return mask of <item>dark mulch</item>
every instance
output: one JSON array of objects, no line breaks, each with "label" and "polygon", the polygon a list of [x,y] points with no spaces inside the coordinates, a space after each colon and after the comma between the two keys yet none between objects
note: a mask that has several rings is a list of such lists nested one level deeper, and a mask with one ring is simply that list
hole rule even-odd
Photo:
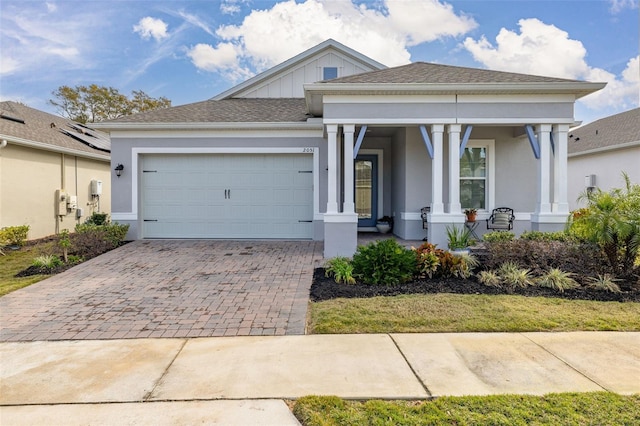
[{"label": "dark mulch", "polygon": [[640,290],[624,283],[621,287],[631,289],[620,293],[614,293],[602,291],[582,289],[568,290],[562,293],[548,288],[532,287],[510,291],[493,287],[489,287],[479,283],[474,277],[468,280],[458,279],[443,279],[419,280],[404,284],[392,286],[381,286],[362,284],[338,284],[331,278],[326,278],[324,268],[315,268],[313,282],[310,291],[310,299],[315,302],[337,298],[363,298],[379,296],[393,296],[405,294],[428,294],[443,293],[466,294],[485,294],[489,295],[506,294],[514,294],[533,297],[551,297],[576,300],[611,301],[624,302],[640,302]]},{"label": "dark mulch", "polygon": [[52,275],[60,273],[65,271],[78,264],[76,263],[68,263],[52,268],[36,266],[32,265],[16,274],[15,277],[24,277],[36,275]]}]

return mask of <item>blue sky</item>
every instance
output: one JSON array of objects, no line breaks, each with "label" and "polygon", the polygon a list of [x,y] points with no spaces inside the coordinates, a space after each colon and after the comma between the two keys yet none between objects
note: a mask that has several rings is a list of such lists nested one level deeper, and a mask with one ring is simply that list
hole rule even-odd
[{"label": "blue sky", "polygon": [[576,119],[586,122],[637,107],[640,95],[638,0],[468,0],[464,1],[424,0],[175,0],[171,1],[139,0],[50,0],[1,0],[0,5],[0,100],[14,100],[51,113],[57,113],[47,102],[58,87],[95,84],[113,87],[128,95],[134,90],[142,90],[154,97],[166,96],[175,106],[208,99],[253,75],[281,62],[331,37],[388,66],[420,61],[510,71],[608,83],[607,89],[577,102]]}]

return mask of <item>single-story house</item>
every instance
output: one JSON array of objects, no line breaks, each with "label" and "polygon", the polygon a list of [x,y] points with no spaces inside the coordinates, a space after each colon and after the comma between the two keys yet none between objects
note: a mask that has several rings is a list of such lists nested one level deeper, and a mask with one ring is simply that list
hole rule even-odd
[{"label": "single-story house", "polygon": [[94,212],[110,212],[111,205],[110,190],[110,140],[108,134],[91,129],[81,124],[11,101],[0,102],[0,228],[12,226],[29,225],[29,240],[55,234],[64,229],[73,230],[75,226]]},{"label": "single-story house", "polygon": [[[123,164],[122,177],[112,177],[113,219],[130,225],[129,238],[278,238],[323,240],[325,257],[355,253],[358,231],[373,230],[379,216],[394,217],[394,234],[401,239],[428,239],[442,247],[447,246],[446,227],[465,225],[464,208],[477,207],[480,219],[487,218],[494,207],[508,206],[516,210],[515,230],[556,230],[563,226],[569,211],[567,196],[567,135],[574,122],[575,100],[603,88],[605,84],[418,62],[389,68],[335,41],[328,40],[206,101],[134,115],[99,124],[101,130],[110,132],[112,144],[112,165]],[[430,207],[425,231],[421,215],[422,207]]]},{"label": "single-story house", "polygon": [[625,184],[622,173],[626,172],[632,182],[640,184],[640,107],[601,119],[571,130],[568,137],[568,190],[570,206],[572,210],[585,205],[584,201],[578,203],[578,197],[590,188],[599,188],[606,191],[615,188],[623,188]]}]

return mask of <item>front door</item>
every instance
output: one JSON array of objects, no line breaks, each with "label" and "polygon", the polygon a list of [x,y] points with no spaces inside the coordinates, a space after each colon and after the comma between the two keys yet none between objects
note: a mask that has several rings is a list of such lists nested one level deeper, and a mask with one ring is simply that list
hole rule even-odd
[{"label": "front door", "polygon": [[356,159],[354,163],[355,170],[354,174],[355,194],[355,210],[358,216],[358,227],[375,227],[377,219],[378,193],[377,183],[378,170],[377,172],[378,162],[378,157],[375,155],[359,155]]}]

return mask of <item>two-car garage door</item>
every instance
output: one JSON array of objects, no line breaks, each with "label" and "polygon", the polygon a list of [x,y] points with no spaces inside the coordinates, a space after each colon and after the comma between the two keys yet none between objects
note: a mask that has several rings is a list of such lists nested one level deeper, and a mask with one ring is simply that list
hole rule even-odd
[{"label": "two-car garage door", "polygon": [[304,154],[154,154],[143,156],[141,160],[141,201],[144,238],[313,238],[313,155]]}]

